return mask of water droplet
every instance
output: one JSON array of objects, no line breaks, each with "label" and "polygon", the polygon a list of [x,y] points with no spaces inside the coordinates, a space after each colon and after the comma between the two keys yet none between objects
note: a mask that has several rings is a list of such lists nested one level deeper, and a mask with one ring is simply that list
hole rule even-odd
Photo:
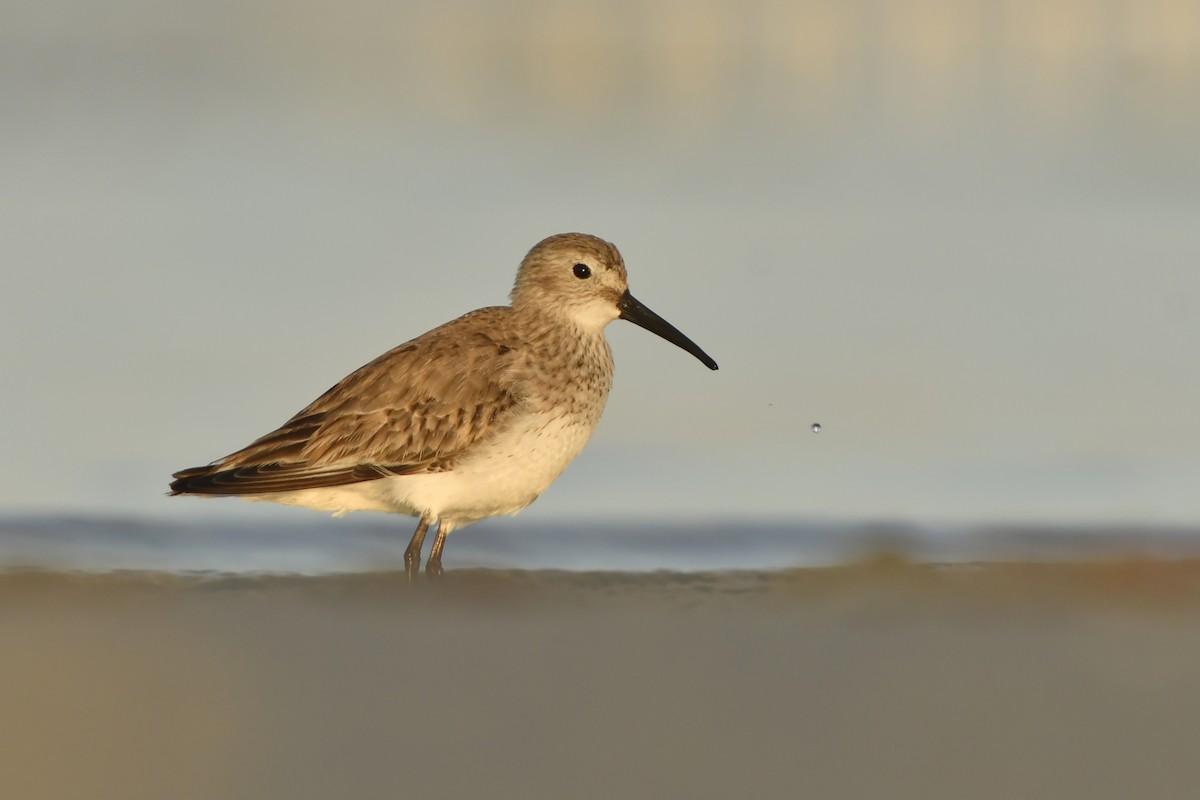
[{"label": "water droplet", "polygon": [[820,433],[822,430],[822,425],[819,423],[813,423],[811,426],[811,431],[814,433]]}]

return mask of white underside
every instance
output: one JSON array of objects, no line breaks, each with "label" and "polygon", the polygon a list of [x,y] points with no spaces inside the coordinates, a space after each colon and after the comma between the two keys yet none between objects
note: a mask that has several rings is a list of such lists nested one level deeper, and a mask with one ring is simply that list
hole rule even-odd
[{"label": "white underside", "polygon": [[386,478],[352,484],[284,493],[244,496],[248,500],[275,502],[331,512],[338,516],[353,511],[379,511],[440,519],[444,525],[455,528],[492,516],[514,514],[533,502],[560,474],[579,453],[590,437],[594,426],[576,418],[538,414],[532,414],[520,420],[502,435],[458,463],[452,471]]}]

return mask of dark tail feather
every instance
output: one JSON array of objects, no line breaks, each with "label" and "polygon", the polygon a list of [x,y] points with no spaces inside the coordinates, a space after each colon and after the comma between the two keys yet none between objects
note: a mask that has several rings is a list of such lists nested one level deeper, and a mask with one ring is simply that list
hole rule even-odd
[{"label": "dark tail feather", "polygon": [[203,490],[211,484],[211,478],[215,467],[209,466],[191,468],[179,471],[173,474],[174,479],[169,486],[170,490],[169,495],[174,496],[188,494],[212,493]]},{"label": "dark tail feather", "polygon": [[232,496],[285,492],[357,483],[403,473],[403,471],[375,465],[359,465],[333,469],[313,469],[305,465],[272,463],[268,464],[222,469],[219,464],[187,469],[174,473],[169,495],[199,495]]}]

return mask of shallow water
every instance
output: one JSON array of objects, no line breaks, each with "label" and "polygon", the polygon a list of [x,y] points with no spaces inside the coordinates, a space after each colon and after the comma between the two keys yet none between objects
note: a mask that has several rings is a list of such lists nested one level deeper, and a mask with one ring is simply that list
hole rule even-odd
[{"label": "shallow water", "polygon": [[[768,570],[845,563],[885,553],[923,562],[967,562],[1009,560],[1085,560],[1133,555],[1160,558],[1200,557],[1200,529],[1152,527],[921,526],[879,522],[805,521],[742,524],[730,521],[686,522],[526,522],[522,520],[491,520],[452,534],[446,546],[445,568],[500,568],[625,571]],[[412,521],[400,518],[331,519],[302,515],[299,522],[215,521],[207,522],[53,516],[0,519],[0,568],[38,568],[94,571],[127,570],[178,572],[323,574],[403,569],[403,551],[411,534]]]}]

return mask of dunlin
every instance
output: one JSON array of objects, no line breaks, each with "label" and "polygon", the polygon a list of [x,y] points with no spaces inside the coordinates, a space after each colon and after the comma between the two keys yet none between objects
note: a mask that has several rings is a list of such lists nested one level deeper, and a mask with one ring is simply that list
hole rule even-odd
[{"label": "dunlin", "polygon": [[176,472],[170,487],[172,495],[226,495],[301,506],[340,514],[363,510],[399,513],[420,518],[404,556],[410,580],[420,569],[422,543],[429,527],[437,522],[437,534],[426,565],[426,574],[439,576],[446,535],[479,519],[516,513],[534,501],[581,451],[599,421],[612,381],[613,359],[602,330],[614,319],[626,319],[685,349],[714,371],[718,366],[700,347],[628,293],[626,268],[616,246],[591,235],[568,233],[549,237],[532,248],[519,267],[509,306],[478,309],[392,349],[344,378],[278,429],[212,464]]}]

